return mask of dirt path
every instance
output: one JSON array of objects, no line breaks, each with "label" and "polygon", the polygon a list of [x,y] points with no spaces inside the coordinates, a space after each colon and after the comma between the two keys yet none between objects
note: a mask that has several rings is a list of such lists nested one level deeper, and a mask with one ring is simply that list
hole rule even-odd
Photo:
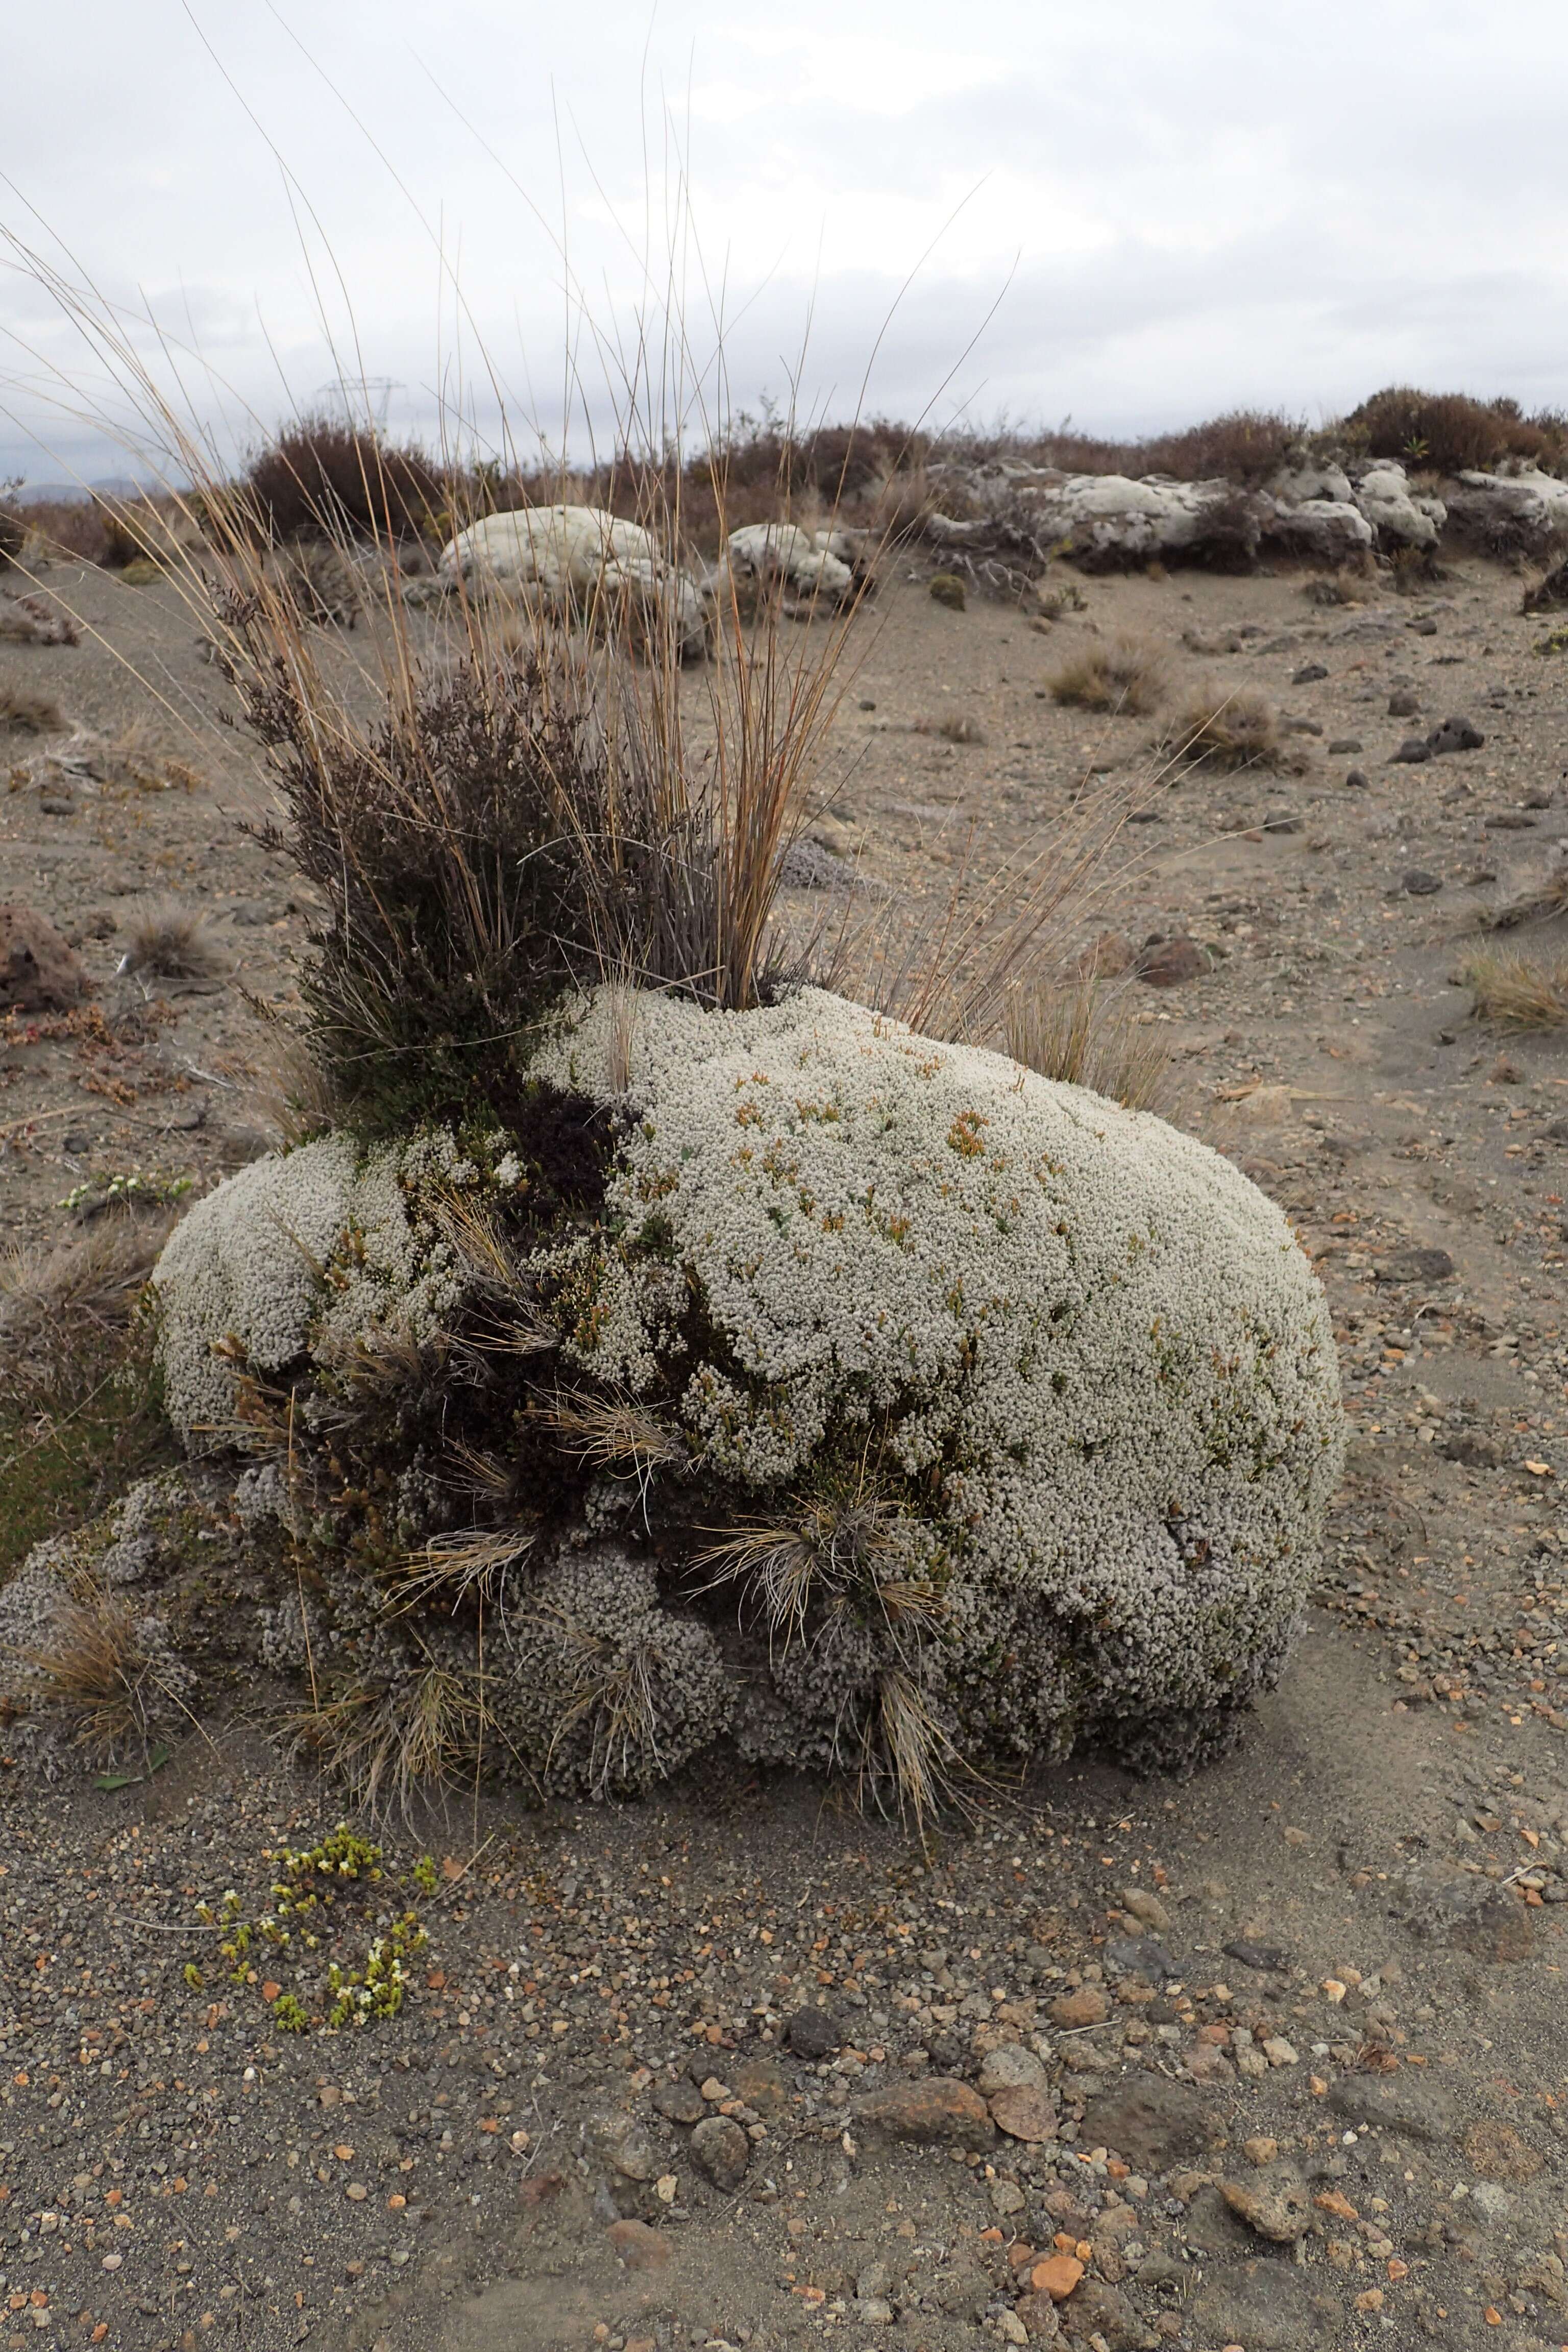
[{"label": "dirt path", "polygon": [[[1237,1756],[1179,1789],[1077,1765],[994,1793],[931,1852],[793,1783],[684,1789],[637,1809],[460,1807],[426,1831],[442,1874],[414,1989],[398,2019],[339,2037],[281,2035],[258,1989],[184,1982],[198,1898],[266,1899],[266,1847],[319,1837],[336,1809],[243,1723],[197,1727],[145,1786],[37,1785],[0,1764],[6,1979],[0,2144],[0,2311],[9,2344],[446,2346],[972,2345],[979,2338],[1190,2346],[1565,2344],[1563,1909],[1568,1871],[1564,1273],[1568,1060],[1560,1038],[1489,1038],[1450,980],[1477,914],[1548,873],[1567,826],[1563,665],[1536,656],[1510,576],[1474,564],[1421,600],[1318,610],[1290,577],[1099,581],[1048,636],[993,606],[947,613],[907,583],[881,599],[841,724],[850,774],[821,834],[904,893],[944,890],[966,853],[1027,847],[1094,761],[1142,762],[1148,722],[1075,716],[1046,698],[1049,673],[1093,629],[1157,637],[1184,668],[1261,688],[1305,730],[1306,773],[1190,781],[1166,794],[1117,929],[1193,938],[1211,968],[1146,1000],[1174,1038],[1190,1120],[1289,1207],[1333,1299],[1355,1441],[1319,1600],[1287,1680]],[[229,821],[260,802],[245,755],[209,725],[185,742],[169,711],[214,713],[220,689],[164,593],[61,572],[49,582],[162,688],[163,744],[208,777],[195,790],[25,779],[0,800],[5,887],[76,935],[101,992],[101,1032],[12,1022],[0,1048],[0,1220],[20,1231],[58,1228],[74,1186],[134,1170],[205,1182],[255,1147],[244,1090],[267,1034],[235,986],[161,1000],[111,981],[139,892],[172,888],[208,905],[252,994],[287,1003],[300,917],[286,877]],[[113,740],[146,706],[145,692],[90,635],[79,648],[0,649],[0,670]],[[1391,766],[1401,739],[1455,712],[1486,733],[1481,750]],[[984,2104],[998,2069],[1026,2095],[1008,2110],[1040,2139],[999,2131]],[[982,744],[912,730],[955,714],[978,723]]]}]

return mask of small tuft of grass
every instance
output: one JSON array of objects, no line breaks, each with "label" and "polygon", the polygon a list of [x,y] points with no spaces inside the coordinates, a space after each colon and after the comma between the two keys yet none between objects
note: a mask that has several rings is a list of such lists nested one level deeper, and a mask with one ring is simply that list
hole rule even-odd
[{"label": "small tuft of grass", "polygon": [[77,1743],[109,1757],[133,1745],[149,1746],[154,1721],[180,1700],[177,1687],[166,1678],[169,1664],[144,1642],[142,1618],[130,1600],[84,1579],[76,1595],[58,1611],[44,1645],[19,1653],[19,1659],[41,1697],[75,1717]]},{"label": "small tuft of grass", "polygon": [[16,731],[44,735],[63,730],[67,723],[59,708],[50,698],[5,684],[0,684],[0,731]]},{"label": "small tuft of grass", "polygon": [[955,745],[984,746],[988,739],[980,722],[968,715],[953,714],[938,720],[921,719],[915,722],[912,731],[918,734],[935,737]]},{"label": "small tuft of grass", "polygon": [[1245,688],[1226,695],[1216,688],[1199,688],[1188,694],[1163,729],[1158,748],[1167,756],[1184,760],[1195,766],[1226,769],[1279,765],[1281,751],[1277,716],[1262,695]]},{"label": "small tuft of grass", "polygon": [[1173,1097],[1169,1044],[1162,1028],[1138,1023],[1131,992],[1088,977],[1075,984],[1055,987],[1038,983],[1018,989],[1007,1004],[1005,1032],[1005,1048],[1014,1059],[1047,1078],[1081,1087],[1133,1110],[1167,1110]]},{"label": "small tuft of grass", "polygon": [[1367,582],[1363,573],[1351,567],[1342,567],[1331,572],[1313,574],[1301,583],[1300,593],[1311,604],[1325,607],[1338,607],[1364,603],[1367,592]]},{"label": "small tuft of grass", "polygon": [[1386,583],[1395,593],[1403,595],[1421,595],[1452,577],[1439,562],[1435,549],[1430,547],[1403,546],[1394,549],[1387,560]]},{"label": "small tuft of grass", "polygon": [[231,968],[204,914],[175,900],[166,899],[153,904],[135,916],[128,926],[128,944],[118,969],[121,974],[189,982],[215,980]]},{"label": "small tuft of grass", "polygon": [[57,1245],[23,1244],[0,1255],[0,1580],[24,1559],[35,1543],[91,1519],[131,1480],[174,1459],[174,1443],[160,1407],[149,1324],[140,1310],[144,1286],[171,1221],[113,1213],[98,1220],[82,1236]]},{"label": "small tuft of grass", "polygon": [[651,1409],[630,1397],[597,1394],[586,1390],[559,1391],[547,1404],[530,1407],[530,1417],[542,1421],[564,1453],[580,1462],[611,1476],[646,1478],[659,1465],[684,1465],[689,1460],[688,1449],[679,1433],[668,1429]]},{"label": "small tuft of grass", "polygon": [[1526,615],[1568,607],[1568,557],[1564,557],[1542,576],[1534,576],[1528,582],[1521,600],[1521,610]]},{"label": "small tuft of grass", "polygon": [[586,1727],[590,1743],[589,1782],[594,1796],[601,1798],[617,1789],[637,1786],[647,1777],[649,1766],[658,1771],[658,1711],[654,1701],[652,1674],[655,1658],[646,1643],[622,1647],[561,1619],[571,1654],[571,1690],[552,1737],[552,1751],[567,1737]]},{"label": "small tuft of grass", "polygon": [[928,1824],[945,1810],[965,1811],[958,1779],[964,1768],[951,1738],[917,1678],[901,1667],[893,1667],[879,1675],[874,1704],[863,1725],[858,1775],[858,1801],[863,1809],[868,1800],[883,1811],[889,1782],[901,1822],[912,1817],[916,1832],[924,1841]]},{"label": "small tuft of grass", "polygon": [[14,1246],[0,1255],[0,1407],[27,1408],[44,1402],[53,1411],[68,1407],[85,1394],[103,1371],[105,1354],[117,1356],[131,1335],[142,1291],[168,1231],[170,1219],[146,1220],[124,1213],[101,1216],[81,1237],[52,1245],[35,1243]]},{"label": "small tuft of grass", "polygon": [[1485,951],[1469,959],[1463,976],[1472,992],[1474,1017],[1495,1028],[1517,1033],[1547,1031],[1568,1024],[1568,954],[1536,957],[1517,953]]},{"label": "small tuft of grass", "polygon": [[1107,644],[1092,643],[1064,663],[1047,681],[1053,700],[1061,705],[1106,712],[1145,715],[1156,709],[1170,691],[1170,665],[1159,648],[1124,635]]},{"label": "small tuft of grass", "polygon": [[473,1762],[489,1719],[477,1675],[459,1673],[429,1658],[419,1671],[380,1687],[359,1686],[293,1716],[287,1726],[296,1749],[312,1751],[327,1773],[348,1788],[356,1804],[370,1812],[396,1809],[406,1817],[417,1800],[437,1789],[452,1787],[458,1769]]}]

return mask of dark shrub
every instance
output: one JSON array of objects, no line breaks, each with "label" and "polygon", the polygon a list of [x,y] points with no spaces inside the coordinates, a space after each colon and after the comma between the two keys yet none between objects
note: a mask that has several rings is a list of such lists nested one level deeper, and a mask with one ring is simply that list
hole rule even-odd
[{"label": "dark shrub", "polygon": [[1491,467],[1506,457],[1524,458],[1550,467],[1568,458],[1568,418],[1551,411],[1526,418],[1517,402],[1504,398],[1488,404],[1461,394],[1432,394],[1413,387],[1396,386],[1385,388],[1363,402],[1342,421],[1346,436],[1371,456],[1421,465],[1444,475]]},{"label": "dark shrub", "polygon": [[19,560],[26,538],[26,524],[25,519],[13,509],[0,503],[0,572],[8,569]]},{"label": "dark shrub", "polygon": [[559,473],[542,471],[468,478],[450,503],[460,518],[566,499],[599,506],[712,556],[723,537],[740,526],[793,516],[871,520],[882,483],[931,453],[930,436],[884,419],[793,432],[778,423],[742,417],[728,435],[685,462],[623,449],[585,474],[563,481]]},{"label": "dark shrub", "polygon": [[[376,1132],[487,1111],[515,1128],[528,1099],[527,1066],[540,1024],[566,990],[617,971],[708,990],[721,964],[722,890],[711,820],[652,770],[636,733],[617,740],[570,675],[535,654],[487,651],[413,684],[406,703],[367,727],[331,723],[267,650],[268,618],[237,605],[227,618],[240,657],[227,661],[250,729],[268,751],[289,821],[260,832],[320,892],[330,908],[301,975],[310,1049],[353,1124]],[[776,851],[768,845],[765,884],[771,894]]]},{"label": "dark shrub", "polygon": [[370,432],[323,417],[304,417],[285,425],[249,465],[244,482],[258,521],[272,541],[352,537],[397,540],[416,535],[448,505],[448,488],[442,472],[417,447],[393,448]]},{"label": "dark shrub", "polygon": [[1242,487],[1254,487],[1275,474],[1304,435],[1304,425],[1277,414],[1238,410],[1173,433],[1123,443],[1064,433],[1044,436],[1019,452],[1070,473],[1126,475],[1136,478],[1148,474],[1162,474],[1179,480],[1225,478]]}]

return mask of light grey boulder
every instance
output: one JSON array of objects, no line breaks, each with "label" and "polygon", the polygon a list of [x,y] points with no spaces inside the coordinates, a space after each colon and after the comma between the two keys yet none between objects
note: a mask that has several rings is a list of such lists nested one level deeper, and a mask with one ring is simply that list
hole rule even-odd
[{"label": "light grey boulder", "polygon": [[1073,559],[1089,569],[1172,557],[1249,559],[1258,547],[1263,516],[1258,500],[1226,479],[1186,483],[1155,476],[1137,479],[1117,475],[1056,476],[1044,473],[1018,478],[1014,487],[1039,535],[1067,541]]},{"label": "light grey boulder", "polygon": [[815,604],[830,612],[851,596],[857,583],[853,547],[846,532],[825,530],[811,530],[788,521],[744,526],[729,534],[722,566],[731,584],[754,590],[774,588],[784,593],[789,610],[807,611]]},{"label": "light grey boulder", "polygon": [[[1312,1577],[1343,1445],[1335,1353],[1324,1296],[1282,1213],[1228,1161],[1183,1132],[978,1048],[938,1043],[811,988],[744,1015],[608,988],[565,1008],[530,1067],[543,1094],[603,1106],[604,1202],[592,1216],[518,1231],[516,1283],[530,1298],[528,1351],[440,1387],[441,1442],[464,1438],[467,1395],[488,1400],[487,1447],[510,1446],[515,1542],[496,1555],[484,1650],[492,1762],[513,1751],[539,1781],[590,1790],[646,1786],[725,1739],[754,1760],[826,1764],[926,1787],[967,1761],[1058,1754],[1091,1739],[1138,1763],[1189,1763],[1222,1747],[1282,1668]],[[355,1339],[376,1329],[446,1329],[459,1370],[468,1297],[441,1214],[456,1188],[503,1218],[528,1181],[507,1151],[465,1161],[448,1137],[362,1151],[339,1136],[253,1166],[196,1204],[158,1265],[164,1371],[177,1423],[194,1448],[205,1444],[251,1349],[295,1386],[305,1435]],[[405,1517],[426,1473],[396,1458],[382,1467]],[[395,1616],[373,1627],[381,1650],[438,1637]],[[340,1613],[338,1553],[325,1555],[321,1605]],[[452,1602],[437,1623],[442,1659],[459,1640]]]},{"label": "light grey boulder", "polygon": [[1271,495],[1270,512],[1262,529],[1265,541],[1288,551],[1308,555],[1325,563],[1336,564],[1357,562],[1374,542],[1373,526],[1354,504],[1321,496],[1293,503]]},{"label": "light grey boulder", "polygon": [[1435,547],[1447,519],[1447,508],[1441,499],[1412,490],[1405,467],[1394,460],[1379,460],[1359,471],[1353,491],[1354,505],[1373,530],[1379,546]]},{"label": "light grey boulder", "polygon": [[650,530],[602,509],[563,504],[510,510],[484,518],[457,534],[439,558],[439,579],[451,587],[460,580],[509,595],[522,604],[598,626],[612,621],[639,635],[668,629],[683,658],[698,658],[709,648],[709,605],[697,581],[667,557]]},{"label": "light grey boulder", "polygon": [[1489,545],[1500,549],[1546,549],[1568,539],[1568,483],[1527,465],[1508,472],[1465,471],[1448,493],[1447,506],[1452,520]]}]

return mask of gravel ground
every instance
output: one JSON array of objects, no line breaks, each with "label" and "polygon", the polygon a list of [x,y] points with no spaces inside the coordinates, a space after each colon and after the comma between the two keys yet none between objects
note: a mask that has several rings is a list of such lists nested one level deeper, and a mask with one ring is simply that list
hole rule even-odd
[{"label": "gravel ground", "polygon": [[[1092,630],[1135,629],[1226,685],[1254,683],[1304,723],[1305,773],[1191,781],[1161,798],[1149,851],[1107,925],[1197,943],[1195,976],[1146,999],[1173,1038],[1188,1119],[1288,1206],[1333,1300],[1355,1440],[1319,1597],[1293,1667],[1239,1754],[1181,1788],[1079,1765],[992,1790],[930,1848],[801,1782],[679,1788],[637,1809],[523,1809],[488,1795],[387,1833],[390,1863],[437,1864],[403,2011],[353,2033],[283,2033],[267,1979],[228,1983],[195,1907],[234,1888],[247,1916],[268,1902],[268,1849],[316,1841],[339,1817],[331,1792],[281,1765],[259,1695],[193,1728],[145,1783],[100,1790],[79,1767],[52,1787],[0,1762],[5,1981],[0,2118],[0,2308],[10,2345],[185,2346],[229,2330],[245,2345],[443,2347],[1024,2342],[1186,2346],[1566,2344],[1562,1945],[1568,1848],[1563,1478],[1568,1472],[1561,1037],[1489,1038],[1450,980],[1478,915],[1546,875],[1567,828],[1562,664],[1537,656],[1510,574],[1472,563],[1423,602],[1317,611],[1289,577],[1100,581],[1048,635],[994,606],[943,612],[906,583],[879,600],[841,728],[849,779],[816,834],[907,898],[946,890],[966,855],[1026,847],[1090,764],[1142,762],[1148,722],[1086,719],[1047,698],[1049,671]],[[302,914],[286,879],[231,822],[262,804],[244,753],[210,727],[219,690],[164,593],[62,572],[49,583],[159,687],[165,739],[206,781],[160,791],[79,780],[60,814],[20,741],[0,813],[6,886],[76,936],[100,991],[101,1027],[9,1022],[0,1049],[0,1219],[19,1233],[61,1227],[68,1191],[132,1170],[207,1181],[255,1146],[246,1091],[267,1033],[237,988],[151,996],[111,981],[138,893],[170,888],[207,907],[251,995],[286,1004]],[[0,648],[0,680],[45,690],[111,741],[149,702],[91,636],[79,648]],[[1485,746],[1417,765],[1390,763],[1402,740],[1454,712],[1474,719]],[[375,1928],[358,1896],[342,1906],[345,1962]],[[984,741],[917,731],[959,714]]]}]

